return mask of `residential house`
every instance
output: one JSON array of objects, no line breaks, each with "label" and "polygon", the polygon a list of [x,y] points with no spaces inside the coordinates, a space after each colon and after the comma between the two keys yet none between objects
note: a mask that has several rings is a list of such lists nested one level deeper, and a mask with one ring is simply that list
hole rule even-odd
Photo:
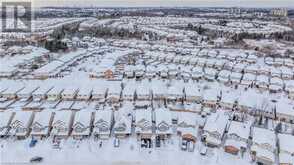
[{"label": "residential house", "polygon": [[47,111],[36,112],[35,115],[34,120],[31,126],[31,131],[30,135],[35,138],[39,138],[48,137],[52,128],[52,124],[54,116],[55,113],[50,111],[51,110],[45,110]]},{"label": "residential house", "polygon": [[105,99],[107,94],[108,89],[107,84],[103,84],[105,83],[101,84],[97,84],[99,85],[93,87],[92,96],[91,100],[92,99],[93,100],[98,100]]},{"label": "residential house", "polygon": [[107,100],[109,100],[111,102],[118,102],[120,100],[121,96],[122,88],[121,90],[121,85],[120,83],[112,82],[114,83],[109,83],[108,85]]},{"label": "residential house", "polygon": [[152,98],[151,92],[150,85],[148,82],[142,81],[144,82],[140,82],[142,83],[138,85],[136,91],[136,100],[141,101],[147,100],[151,100]]},{"label": "residential house", "polygon": [[76,96],[76,100],[85,101],[89,100],[92,96],[93,88],[92,86],[84,86],[80,88]]},{"label": "residential house", "polygon": [[58,86],[55,87],[49,91],[48,90],[47,96],[47,100],[50,101],[56,101],[61,99],[61,95],[64,89],[62,88],[64,87],[56,87]]},{"label": "residential house", "polygon": [[0,115],[0,137],[2,137],[0,138],[7,137],[8,133],[10,129],[10,125],[15,114],[15,112],[1,112]]},{"label": "residential house", "polygon": [[286,122],[293,124],[294,122],[294,104],[292,100],[288,99],[280,99],[279,101],[278,99],[275,105],[275,115],[277,119],[281,121]]},{"label": "residential house", "polygon": [[55,113],[52,125],[52,129],[51,134],[54,138],[62,139],[63,138],[68,138],[70,135],[72,130],[72,126],[74,118],[74,112],[73,112],[69,110],[58,110],[60,111],[56,111],[56,113]]},{"label": "residential house", "polygon": [[230,78],[230,76],[231,72],[227,70],[221,70],[219,73],[217,78],[218,80],[219,81],[226,84],[227,83],[229,82]]},{"label": "residential house", "polygon": [[117,138],[125,138],[131,135],[132,131],[132,121],[131,117],[133,116],[125,116],[127,115],[117,113],[117,114],[115,118],[115,123],[113,128],[114,134]]},{"label": "residential house", "polygon": [[23,139],[27,137],[29,135],[32,122],[33,122],[34,116],[34,112],[17,111],[11,123],[10,124],[10,128],[9,135],[11,135],[17,138],[18,139]]},{"label": "residential house", "polygon": [[204,75],[205,79],[209,81],[214,81],[216,77],[217,73],[217,70],[210,68],[205,68],[204,71],[205,74]]},{"label": "residential house", "polygon": [[95,112],[94,126],[93,131],[93,135],[97,138],[104,139],[108,139],[110,137],[110,133],[112,128],[113,122],[113,115],[112,110],[108,109],[104,109],[106,110],[100,110]]},{"label": "residential house", "polygon": [[22,90],[25,88],[23,87],[19,87],[15,86],[17,87],[10,87],[7,89],[1,92],[1,96],[0,97],[2,97],[8,99],[15,99],[17,98],[17,94]]},{"label": "residential house", "polygon": [[208,89],[203,90],[202,96],[203,100],[203,102],[202,102],[204,106],[208,107],[215,108],[219,100],[220,94],[220,93],[219,89],[210,88]]},{"label": "residential house", "polygon": [[209,116],[208,116],[207,120],[203,129],[202,140],[203,138],[206,144],[207,145],[213,147],[220,147],[221,144],[223,139],[224,134],[227,128],[228,120],[228,116],[225,115],[225,113],[221,112],[217,113],[214,113]]},{"label": "residential house", "polygon": [[185,85],[184,89],[185,101],[190,102],[201,102],[202,100],[201,91],[199,87],[195,86],[195,84],[188,84],[186,85]]},{"label": "residential house", "polygon": [[193,80],[198,80],[202,78],[203,78],[204,74],[202,67],[196,66],[196,67],[192,69],[192,75],[191,76]]},{"label": "residential house", "polygon": [[256,75],[251,73],[245,73],[243,76],[243,78],[241,82],[241,85],[243,85],[247,86],[255,84],[256,80]]},{"label": "residential house", "polygon": [[170,101],[182,101],[184,97],[184,90],[182,85],[178,84],[174,84],[173,86],[169,86],[167,89],[167,100]]},{"label": "residential house", "polygon": [[136,86],[137,86],[135,82],[131,81],[133,82],[128,82],[122,91],[122,99],[125,100],[129,101],[133,101],[135,97]]},{"label": "residential house", "polygon": [[188,112],[181,112],[177,113],[177,134],[180,135],[181,138],[185,140],[190,141],[195,143],[197,139],[198,129],[198,127],[196,121],[196,114]]},{"label": "residential house", "polygon": [[27,100],[31,98],[33,93],[34,92],[40,87],[34,86],[26,86],[25,88],[17,93],[17,97],[21,99],[25,99]]},{"label": "residential house", "polygon": [[76,98],[77,94],[79,91],[80,90],[75,87],[66,87],[63,91],[61,95],[62,100],[74,100]]},{"label": "residential house", "polygon": [[94,120],[94,113],[89,110],[80,110],[76,112],[75,115],[72,127],[72,131],[71,136],[76,139],[82,139],[82,138],[90,136],[91,131],[93,122]]},{"label": "residential house", "polygon": [[294,136],[289,134],[278,134],[278,140],[279,154],[278,152],[279,160],[279,165],[293,165],[294,163]]},{"label": "residential house", "polygon": [[244,153],[247,149],[248,141],[249,143],[250,134],[250,130],[251,124],[248,122],[243,122],[233,121],[229,124],[229,128],[227,133],[226,138],[224,145],[225,152],[227,152],[233,154],[238,154],[240,151]]},{"label": "residential house", "polygon": [[270,130],[262,128],[254,127],[252,129],[252,138],[251,155],[252,159],[258,163],[269,165],[275,164],[276,143],[276,136],[274,132]]},{"label": "residential house", "polygon": [[47,97],[47,93],[52,89],[54,88],[49,86],[44,85],[46,86],[41,86],[36,90],[32,93],[33,99],[33,100],[40,101],[38,100],[46,99]]},{"label": "residential house", "polygon": [[148,110],[139,110],[135,111],[135,132],[137,135],[138,139],[151,139],[153,134],[152,127],[152,113],[151,109],[146,109]]},{"label": "residential house", "polygon": [[259,89],[263,90],[266,90],[268,88],[269,84],[269,77],[265,75],[260,75],[258,76],[257,77],[256,81],[256,85]]},{"label": "residential house", "polygon": [[155,110],[155,124],[156,124],[155,129],[156,137],[157,135],[160,139],[164,139],[169,138],[172,133],[172,122],[171,111],[170,113],[169,109],[160,108]]},{"label": "residential house", "polygon": [[25,111],[41,111],[45,108],[41,105],[43,105],[43,102],[38,102],[32,101],[22,107],[22,110]]}]

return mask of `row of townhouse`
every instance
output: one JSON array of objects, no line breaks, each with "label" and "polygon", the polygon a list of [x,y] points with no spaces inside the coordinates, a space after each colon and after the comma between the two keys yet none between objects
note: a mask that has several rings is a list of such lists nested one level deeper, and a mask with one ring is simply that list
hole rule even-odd
[{"label": "row of townhouse", "polygon": [[[160,81],[143,81],[139,83],[131,81],[123,85],[119,83],[110,83],[107,85],[103,83],[92,88],[91,86],[84,86],[80,88],[66,87],[50,87],[46,86],[40,87],[10,88],[1,92],[0,109],[2,111],[21,105],[22,110],[41,110],[45,108],[46,102],[56,101],[58,103],[53,108],[60,109],[81,109],[81,108],[72,108],[72,104],[75,107],[81,102],[92,100],[109,100],[112,102],[118,102],[119,100],[134,101],[138,102],[156,100],[178,101],[179,102],[184,101],[188,103],[196,102],[200,103],[204,106],[213,108],[220,107],[229,110],[235,109],[256,115],[260,115],[275,119],[292,123],[294,122],[293,108],[293,104],[291,100],[286,98],[273,101],[269,99],[267,94],[258,93],[254,90],[241,91],[228,88],[211,88],[203,89],[196,84],[190,83],[179,84],[179,83],[170,84]],[[29,101],[28,98],[34,98]],[[111,88],[107,86],[111,84]]]},{"label": "row of townhouse", "polygon": [[216,59],[217,60],[240,62],[251,63],[256,63],[256,61],[258,57],[256,52],[252,51],[246,51],[238,49],[201,49],[203,50],[197,49],[192,49],[190,54],[186,55],[180,55],[175,51],[167,53],[165,52],[156,52],[152,51],[146,52],[146,56],[155,60],[159,60],[159,61],[172,63],[179,64],[186,64],[203,66],[204,64],[210,60]]},{"label": "row of townhouse", "polygon": [[274,68],[268,72],[262,71],[265,69],[263,68],[258,69],[257,66],[254,71],[251,66],[251,70],[247,69],[247,65],[241,64],[236,65],[232,62],[232,66],[225,64],[215,68],[211,67],[220,61],[214,62],[213,60],[210,65],[202,66],[196,66],[196,67],[180,65],[162,65],[156,66],[151,65],[146,67],[142,65],[132,66],[126,67],[124,73],[127,78],[133,78],[135,77],[140,78],[144,77],[148,78],[152,78],[158,76],[162,78],[166,78],[173,79],[181,77],[185,80],[197,80],[204,79],[208,81],[217,81],[225,84],[226,85],[240,85],[249,87],[249,86],[257,88],[263,91],[268,90],[273,93],[280,92],[284,91],[287,92],[290,98],[294,98],[293,76],[294,74],[292,70],[288,68],[280,70]]},{"label": "row of townhouse", "polygon": [[[164,139],[170,136],[172,132],[171,125],[172,120],[170,111],[166,109],[157,109],[154,113],[151,109],[135,111],[135,116],[133,117],[125,115],[114,115],[115,112],[110,109],[104,109],[106,110],[92,111],[88,110],[72,111],[68,110],[54,111],[55,112],[43,110],[39,112],[23,111],[20,110],[13,112],[8,111],[0,113],[1,117],[1,137],[14,136],[20,139],[28,137],[30,135],[36,138],[41,138],[51,136],[58,138],[66,138],[70,136],[80,139],[91,135],[92,133],[96,138],[107,139],[113,134],[119,138],[123,138],[132,134],[132,126],[135,126],[135,132],[138,136],[139,139],[150,138],[154,135],[156,135]],[[154,126],[153,123],[157,123]]]},{"label": "row of townhouse", "polygon": [[[6,100],[17,99],[27,100],[31,99],[35,101],[38,101],[46,99],[50,101],[54,101],[62,99],[63,100],[89,100],[90,98],[94,100],[103,99],[107,96],[105,95],[108,94],[111,96],[114,92],[120,94],[121,90],[120,85],[120,83],[111,83],[107,84],[103,83],[99,84],[98,82],[97,86],[93,86],[95,87],[85,85],[80,87],[68,86],[38,86],[30,85],[23,87],[12,87],[4,88],[4,87],[0,89],[0,96],[4,101]],[[109,86],[113,87],[114,88],[109,88]]]},{"label": "row of townhouse", "polygon": [[202,139],[206,145],[214,147],[219,147],[223,146],[225,152],[233,154],[243,154],[248,151],[250,152],[250,155],[253,161],[264,164],[269,165],[275,164],[278,162],[282,165],[293,165],[294,161],[293,147],[294,143],[293,142],[294,136],[289,134],[277,134],[273,131],[268,129],[256,127],[252,125],[251,121],[242,121],[244,122],[234,120],[230,121],[224,116],[219,113],[209,116],[203,129]]}]

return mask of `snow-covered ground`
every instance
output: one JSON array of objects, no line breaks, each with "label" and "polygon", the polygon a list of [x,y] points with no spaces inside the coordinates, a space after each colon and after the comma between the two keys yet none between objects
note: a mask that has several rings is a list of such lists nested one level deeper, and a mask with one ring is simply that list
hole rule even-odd
[{"label": "snow-covered ground", "polygon": [[195,152],[182,151],[180,148],[178,143],[181,139],[174,137],[167,142],[160,148],[154,148],[148,149],[142,148],[134,137],[132,138],[122,139],[119,147],[115,148],[113,145],[114,138],[102,141],[102,148],[99,147],[101,140],[96,141],[92,138],[79,141],[70,139],[62,141],[59,149],[52,149],[52,139],[49,139],[38,141],[35,147],[31,148],[29,147],[30,139],[18,141],[11,140],[5,141],[1,140],[1,162],[3,165],[14,164],[29,164],[30,159],[35,156],[40,156],[44,158],[43,164],[83,164],[87,165],[100,164],[142,164],[146,165],[151,164],[171,164],[176,165],[181,164],[190,165],[196,163],[200,165],[221,165],[234,164],[237,160],[239,165],[246,165],[251,163],[246,154],[244,158],[226,153],[221,149],[217,149],[209,148],[207,155],[203,156],[199,154],[200,149],[202,145],[201,142],[196,142]]}]

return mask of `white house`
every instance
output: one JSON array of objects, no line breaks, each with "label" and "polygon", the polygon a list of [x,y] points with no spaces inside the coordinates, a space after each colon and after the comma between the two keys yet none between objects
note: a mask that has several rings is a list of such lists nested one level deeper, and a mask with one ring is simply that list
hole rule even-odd
[{"label": "white house", "polygon": [[219,89],[215,88],[211,88],[203,90],[202,96],[203,102],[203,104],[204,106],[214,108],[216,105],[218,101],[220,96],[220,92]]},{"label": "white house", "polygon": [[36,90],[32,93],[33,99],[33,100],[37,100],[46,99],[47,97],[47,93],[52,89],[54,88],[50,86],[48,86],[44,85],[46,86],[41,86]]},{"label": "white house", "polygon": [[258,162],[269,165],[271,164],[275,164],[276,143],[276,136],[274,132],[270,130],[262,128],[254,127],[252,129],[252,140],[251,153],[252,159]]},{"label": "white house", "polygon": [[82,100],[86,101],[90,99],[92,95],[93,89],[93,87],[91,86],[84,86],[80,88],[76,96],[77,101],[78,100]]},{"label": "white house", "polygon": [[98,85],[93,87],[92,96],[92,100],[96,100],[105,99],[107,94],[108,89],[107,84],[98,84]]},{"label": "white house", "polygon": [[137,84],[135,82],[131,81],[132,82],[128,82],[122,91],[122,96],[121,96],[123,100],[132,101],[133,101],[135,97],[135,93]]},{"label": "white house", "polygon": [[0,102],[0,111],[5,111],[10,108],[10,106],[14,104],[14,103],[18,101],[14,100],[8,100],[4,99],[6,100],[2,102]]},{"label": "white house", "polygon": [[177,74],[178,76],[179,70],[179,69],[177,65],[175,64],[169,64],[168,67],[168,74],[169,78],[176,78]]},{"label": "white house", "polygon": [[72,107],[74,103],[74,101],[60,101],[55,105],[55,109],[58,110],[71,110]]},{"label": "white house", "polygon": [[294,136],[289,134],[278,134],[279,154],[279,164],[282,165],[293,165],[294,163]]},{"label": "white house", "polygon": [[250,135],[250,130],[251,124],[248,122],[245,123],[236,121],[232,121],[229,125],[229,127],[224,145],[224,148],[226,152],[233,154],[237,154],[240,152],[238,151],[245,152],[247,149],[247,147]]},{"label": "white house", "polygon": [[172,122],[171,111],[170,113],[169,109],[160,108],[155,110],[155,122],[156,126],[155,130],[156,136],[160,137],[161,139],[165,139],[169,137],[172,133]]},{"label": "white house", "polygon": [[61,95],[61,98],[64,100],[73,100],[75,99],[77,94],[79,90],[80,89],[78,89],[75,87],[66,87],[63,91]]},{"label": "white house", "polygon": [[178,113],[177,114],[177,134],[181,136],[181,138],[189,141],[196,142],[197,138],[198,131],[198,127],[196,121],[196,114],[188,112],[180,112]]},{"label": "white house", "polygon": [[94,124],[93,135],[97,137],[97,138],[104,139],[108,139],[110,137],[110,133],[112,128],[113,122],[113,115],[112,110],[107,109],[105,110],[100,110],[95,112],[95,117]]},{"label": "white house", "polygon": [[275,93],[275,92],[279,92],[283,90],[284,84],[282,79],[277,77],[274,77],[270,79],[269,89],[271,93],[272,92]]},{"label": "white house", "polygon": [[0,97],[6,98],[9,99],[13,99],[17,98],[17,93],[19,93],[22,89],[23,91],[24,87],[19,87],[15,86],[17,87],[10,87],[7,89],[1,92],[1,96]]},{"label": "white house", "polygon": [[285,85],[285,90],[288,94],[288,97],[293,100],[294,100],[294,80],[286,80],[288,81],[284,81]]},{"label": "white house", "polygon": [[281,121],[291,123],[293,124],[294,122],[294,104],[292,100],[288,99],[280,99],[278,100],[277,101],[275,107],[276,117]]},{"label": "white house", "polygon": [[74,117],[74,113],[72,111],[68,110],[63,110],[59,111],[55,111],[57,112],[55,113],[52,125],[52,129],[51,134],[52,135],[57,138],[66,138],[70,135],[72,127]]},{"label": "white house", "polygon": [[145,66],[143,65],[136,65],[134,70],[135,76],[136,78],[140,78],[144,76],[145,72]]},{"label": "white house", "polygon": [[55,86],[54,88],[50,90],[47,94],[47,100],[50,101],[56,101],[60,99],[61,99],[61,95],[64,89],[62,88],[64,87],[59,87]]},{"label": "white house", "polygon": [[155,77],[157,72],[157,68],[154,66],[152,66],[148,65],[146,69],[146,73],[145,74],[147,78],[151,78]]},{"label": "white house", "polygon": [[177,83],[176,84],[172,84],[174,85],[168,87],[167,90],[167,100],[170,101],[179,101],[183,100],[184,96],[184,89],[182,85]]},{"label": "white house", "polygon": [[121,88],[121,84],[119,83],[113,82],[108,84],[107,100],[109,100],[111,102],[117,102],[119,101],[121,97],[121,93],[122,89]]},{"label": "white house", "polygon": [[293,78],[293,74],[294,74],[291,68],[287,67],[281,67],[282,75],[281,76],[283,80],[291,80]]},{"label": "white house", "polygon": [[90,136],[92,124],[94,120],[94,116],[92,112],[88,110],[80,110],[75,113],[75,115],[72,127],[72,131],[71,136],[76,139],[81,139],[81,138]]},{"label": "white house", "polygon": [[11,130],[10,128],[9,134],[18,138],[19,139],[25,138],[29,135],[30,131],[30,127],[33,121],[34,115],[34,113],[32,112],[21,111],[17,111],[10,125]]},{"label": "white house", "polygon": [[192,71],[192,75],[191,75],[193,80],[197,80],[202,78],[204,75],[204,73],[202,67],[196,66],[198,67],[193,68]]},{"label": "white house", "polygon": [[127,65],[124,70],[124,73],[127,78],[133,78],[135,76],[135,72],[133,71],[135,71],[135,67],[132,65]]},{"label": "white house", "polygon": [[22,110],[25,111],[40,111],[44,109],[43,105],[42,107],[43,103],[44,102],[38,102],[32,101],[22,107]]},{"label": "white house", "polygon": [[205,68],[204,73],[206,74],[204,76],[206,80],[210,81],[214,81],[217,73],[217,70],[210,68]]},{"label": "white house", "polygon": [[240,84],[242,76],[242,73],[236,72],[231,72],[230,77],[230,81],[234,84]]},{"label": "white house", "polygon": [[213,147],[218,147],[221,145],[224,133],[227,128],[228,120],[228,115],[227,117],[224,113],[220,112],[221,113],[214,113],[208,117],[204,127],[203,130],[202,138],[206,140],[205,141],[206,145]]},{"label": "white house", "polygon": [[256,86],[262,90],[266,90],[268,88],[269,84],[269,77],[265,75],[261,75],[257,76],[256,82]]},{"label": "white house", "polygon": [[135,132],[137,135],[138,139],[151,139],[152,137],[152,113],[151,109],[146,109],[148,110],[136,110],[135,113]]},{"label": "white house", "polygon": [[3,138],[1,137],[6,137],[9,131],[10,127],[10,123],[11,123],[13,118],[15,114],[14,112],[1,112],[0,115],[0,137]]},{"label": "white house", "polygon": [[243,76],[243,78],[241,82],[241,85],[247,85],[245,86],[253,85],[256,81],[256,74],[249,73],[245,73]]},{"label": "white house", "polygon": [[221,82],[225,83],[229,82],[230,78],[230,76],[231,72],[227,70],[221,70],[218,75],[218,78],[217,79]]},{"label": "white house", "polygon": [[227,90],[222,90],[221,95],[222,93],[221,98],[219,102],[219,104],[223,109],[232,110],[235,105],[237,105],[239,97],[240,97],[241,93],[239,90],[233,90],[229,89]]},{"label": "white house", "polygon": [[32,96],[33,92],[37,90],[39,87],[37,86],[29,86],[31,85],[27,86],[22,90],[17,93],[17,97],[23,99],[30,99]]},{"label": "white house", "polygon": [[155,80],[153,80],[151,84],[151,87],[154,101],[155,100],[162,100],[166,99],[167,92],[167,88],[166,84],[163,83],[163,82]]},{"label": "white house", "polygon": [[151,100],[152,96],[151,94],[151,90],[148,82],[143,81],[142,83],[137,86],[136,93],[136,98],[138,101]]},{"label": "white house", "polygon": [[202,101],[201,91],[199,87],[196,86],[196,84],[187,84],[186,86],[185,84],[184,91],[185,97],[185,101],[190,102],[198,102]]},{"label": "white house", "polygon": [[130,135],[131,135],[132,131],[131,133],[132,127],[132,119],[130,117],[123,114],[120,114],[116,113],[119,115],[116,115],[115,122],[113,129],[114,135],[118,138],[125,138]]},{"label": "white house", "polygon": [[51,131],[54,114],[54,113],[49,110],[48,111],[46,110],[47,111],[36,112],[35,115],[34,120],[31,126],[31,131],[30,135],[34,137],[40,138],[44,137],[48,137],[50,135],[50,131]]}]

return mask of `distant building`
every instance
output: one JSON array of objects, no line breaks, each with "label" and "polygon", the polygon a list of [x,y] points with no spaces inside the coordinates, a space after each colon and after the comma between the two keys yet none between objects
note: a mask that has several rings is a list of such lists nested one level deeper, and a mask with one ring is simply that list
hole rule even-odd
[{"label": "distant building", "polygon": [[285,17],[289,16],[288,15],[288,10],[285,8],[274,8],[276,9],[272,9],[270,13],[271,13],[272,16]]}]

